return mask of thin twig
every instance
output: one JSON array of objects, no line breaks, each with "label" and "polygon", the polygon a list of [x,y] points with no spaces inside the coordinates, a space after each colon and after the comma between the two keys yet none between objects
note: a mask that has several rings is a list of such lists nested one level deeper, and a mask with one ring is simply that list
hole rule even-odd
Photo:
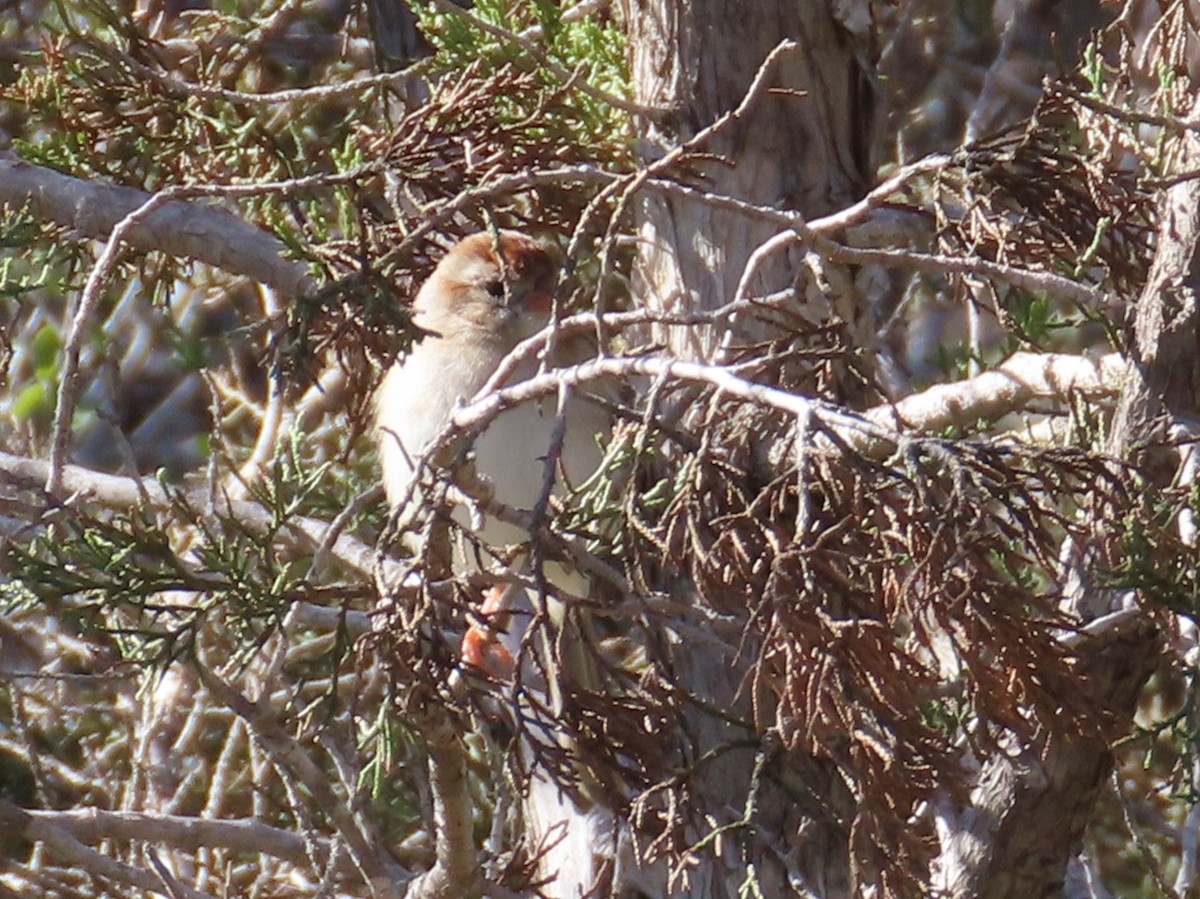
[{"label": "thin twig", "polygon": [[369,885],[384,883],[399,871],[388,871],[383,859],[383,847],[376,836],[363,830],[342,798],[338,796],[326,775],[284,729],[271,711],[250,700],[197,659],[194,664],[202,682],[213,696],[242,718],[272,761],[302,784],[324,816],[333,824],[347,848],[354,864]]},{"label": "thin twig", "polygon": [[[181,502],[190,509],[203,509],[211,494],[205,489],[171,491],[155,479],[112,475],[73,465],[65,465],[60,477],[64,494],[93,501],[108,508],[124,510],[136,509],[145,502],[153,510],[168,511],[177,510]],[[234,519],[256,533],[277,535],[306,550],[319,545],[326,536],[327,524],[316,519],[294,516],[287,519],[281,528],[272,511],[253,500],[234,502],[217,495],[214,499],[213,514]],[[27,489],[40,489],[48,477],[50,464],[42,460],[0,452],[0,476]],[[351,569],[364,573],[373,572],[373,551],[367,544],[349,535],[341,535],[333,544],[331,554]]]},{"label": "thin twig", "polygon": [[[250,485],[261,479],[277,448],[285,415],[284,383],[281,377],[268,377],[268,396],[266,408],[262,412],[258,436],[250,454],[237,473],[236,477],[229,479],[225,486],[231,500],[241,500],[251,495]],[[274,291],[269,286],[259,285],[259,294],[262,300],[262,312],[264,321],[274,321],[280,313],[280,305]]]},{"label": "thin twig", "polygon": [[260,106],[302,103],[309,106],[382,88],[397,90],[402,89],[410,82],[427,74],[432,67],[429,61],[421,60],[400,71],[357,77],[340,83],[259,93],[244,92],[190,82],[176,76],[167,75],[156,69],[127,58],[122,61],[134,72],[152,81],[175,97],[205,100],[218,100],[231,103]]},{"label": "thin twig", "polygon": [[1113,298],[1110,294],[1050,272],[1039,272],[977,258],[959,257],[895,249],[874,249],[849,247],[828,238],[827,233],[837,230],[838,215],[824,217],[821,222],[833,221],[833,225],[825,224],[818,231],[798,213],[755,204],[676,183],[657,180],[648,185],[654,189],[683,195],[718,208],[727,209],[794,229],[804,242],[822,257],[831,261],[853,265],[875,264],[890,268],[911,268],[927,274],[960,274],[991,278],[1031,291],[1038,291],[1082,304],[1091,309],[1104,310],[1110,308]]},{"label": "thin twig", "polygon": [[116,264],[118,251],[125,234],[131,230],[171,199],[169,192],[162,192],[151,197],[147,202],[127,215],[116,225],[89,276],[82,293],[70,317],[70,325],[63,352],[63,361],[57,393],[55,414],[52,428],[50,462],[45,490],[53,495],[59,494],[63,466],[65,462],[75,406],[82,346],[103,287]]},{"label": "thin twig", "polygon": [[1200,120],[1192,116],[1183,117],[1121,107],[1108,102],[1098,97],[1084,93],[1061,81],[1055,84],[1052,94],[1067,97],[1094,111],[1123,122],[1156,126],[1162,127],[1176,133],[1182,133],[1188,131],[1200,131]]}]

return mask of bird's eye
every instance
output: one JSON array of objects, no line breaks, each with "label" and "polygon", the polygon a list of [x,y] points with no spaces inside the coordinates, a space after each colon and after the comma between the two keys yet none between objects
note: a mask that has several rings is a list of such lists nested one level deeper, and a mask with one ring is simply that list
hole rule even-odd
[{"label": "bird's eye", "polygon": [[505,287],[502,280],[498,279],[486,283],[485,289],[489,296],[498,301],[503,301],[505,298]]}]

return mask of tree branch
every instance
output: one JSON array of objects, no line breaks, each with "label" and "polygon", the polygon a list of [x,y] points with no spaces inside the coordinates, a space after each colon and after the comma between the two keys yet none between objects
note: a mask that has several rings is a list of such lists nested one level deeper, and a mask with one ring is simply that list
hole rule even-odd
[{"label": "tree branch", "polygon": [[133,840],[162,844],[178,849],[193,851],[209,848],[221,848],[240,853],[263,853],[298,864],[307,864],[304,838],[292,832],[279,829],[258,821],[248,820],[224,820],[175,815],[162,815],[88,808],[68,811],[27,809],[27,814],[34,820],[59,829],[81,841],[95,843],[110,840],[126,841]]},{"label": "tree branch", "polygon": [[433,867],[412,881],[405,899],[454,899],[464,894],[473,880],[477,864],[477,854],[473,836],[473,819],[464,749],[448,722],[434,723],[427,714],[421,728],[421,735],[428,742],[430,786],[433,799],[436,862]]},{"label": "tree branch", "polygon": [[876,407],[861,413],[745,379],[727,368],[657,356],[604,358],[547,373],[479,397],[456,412],[452,424],[461,437],[477,434],[506,409],[557,392],[561,383],[574,388],[604,378],[660,377],[710,385],[732,396],[793,415],[809,414],[854,450],[876,457],[890,451],[905,434],[929,433],[954,425],[967,426],[981,419],[995,419],[1021,409],[1034,399],[1068,399],[1076,392],[1093,399],[1115,395],[1120,388],[1122,367],[1115,353],[1096,360],[1065,354],[1017,353],[997,369],[956,384],[939,385],[895,404]]},{"label": "tree branch", "polygon": [[209,894],[200,892],[182,884],[175,884],[174,889],[179,891],[179,896],[172,896],[172,890],[166,886],[158,876],[115,860],[84,845],[71,833],[57,823],[18,807],[6,799],[0,798],[0,822],[9,833],[23,836],[44,843],[49,849],[66,862],[98,877],[176,899],[214,899]]},{"label": "tree branch", "polygon": [[944,428],[970,426],[981,420],[994,421],[1039,399],[1067,401],[1076,396],[1092,401],[1117,396],[1124,379],[1126,363],[1115,352],[1098,358],[1059,354],[1042,354],[1022,352],[1015,354],[996,368],[960,382],[936,385],[893,404],[878,406],[865,412],[863,417],[874,423],[901,431],[924,433],[938,432]]},{"label": "tree branch", "polygon": [[[89,499],[104,507],[123,510],[138,508],[140,504],[157,511],[173,511],[180,497],[190,508],[203,509],[211,507],[216,515],[232,517],[257,534],[279,533],[290,536],[300,548],[310,550],[321,544],[328,526],[324,521],[298,516],[292,517],[279,529],[269,509],[253,501],[233,501],[195,489],[182,489],[175,495],[158,480],[106,474],[75,465],[65,465],[61,475],[61,488],[65,496]],[[0,452],[0,475],[19,488],[41,491],[49,472],[49,462]],[[356,538],[341,534],[333,544],[331,552],[336,559],[356,571],[370,575],[373,570],[375,550]],[[354,626],[369,630],[369,623],[356,618],[360,613],[350,612],[349,617],[354,620]]]},{"label": "tree branch", "polygon": [[[190,258],[274,287],[286,296],[295,296],[313,287],[305,264],[285,258],[286,248],[275,236],[223,209],[175,200],[163,205],[128,229],[123,238],[132,246],[142,251],[160,251],[176,257]],[[48,168],[13,159],[0,159],[0,203],[19,208],[27,205],[36,217],[67,227],[90,239],[107,239],[118,223],[149,202],[153,195],[134,188],[107,185],[66,175]]]},{"label": "tree branch", "polygon": [[328,778],[308,755],[284,729],[271,711],[252,701],[197,660],[195,664],[202,683],[216,698],[242,718],[273,762],[300,782],[325,817],[333,824],[366,882],[376,888],[384,888],[395,881],[401,872],[388,870],[383,848],[374,836],[364,831],[351,812],[345,800],[338,796]]}]

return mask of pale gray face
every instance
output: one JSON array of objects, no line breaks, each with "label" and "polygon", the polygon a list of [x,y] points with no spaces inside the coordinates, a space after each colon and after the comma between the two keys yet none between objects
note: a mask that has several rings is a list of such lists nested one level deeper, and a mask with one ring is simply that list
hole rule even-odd
[{"label": "pale gray face", "polygon": [[499,244],[490,232],[481,232],[464,239],[447,254],[418,295],[414,307],[419,325],[447,338],[470,333],[478,339],[495,340],[514,344],[543,326],[550,310],[557,267],[547,251],[535,241],[516,232],[504,231],[499,233]]}]

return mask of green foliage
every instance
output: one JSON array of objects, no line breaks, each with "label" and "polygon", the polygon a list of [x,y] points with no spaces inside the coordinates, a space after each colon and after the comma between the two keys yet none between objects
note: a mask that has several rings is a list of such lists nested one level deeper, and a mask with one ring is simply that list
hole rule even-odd
[{"label": "green foliage", "polygon": [[[537,24],[544,30],[538,49],[568,72],[581,71],[591,85],[621,97],[627,95],[629,82],[623,33],[611,23],[588,18],[564,24],[558,5],[550,0],[481,0],[472,7],[473,16],[514,33]],[[448,72],[460,71],[483,60],[492,69],[508,64],[529,67],[528,51],[473,24],[464,16],[440,11],[429,5],[416,5],[421,24],[437,52],[433,62],[434,68]],[[628,115],[596,98],[576,90],[572,104],[578,116],[577,128],[573,130],[572,138],[580,144],[599,143],[611,147],[613,135],[630,135]],[[496,108],[498,116],[514,121],[527,120],[529,98],[514,95],[502,98]],[[554,122],[530,122],[533,127],[554,128]]]},{"label": "green foliage", "polygon": [[414,799],[414,794],[406,780],[412,773],[412,768],[421,768],[422,742],[420,734],[405,726],[402,720],[397,719],[389,705],[385,702],[380,708],[371,730],[364,738],[370,744],[368,748],[369,761],[362,770],[358,787],[371,797],[372,811],[391,833],[407,833],[421,826],[423,819],[421,806]]},{"label": "green foliage", "polygon": [[934,366],[949,380],[960,380],[967,376],[973,356],[970,348],[967,344],[963,343],[950,347],[940,343],[936,346],[933,358],[929,362]]},{"label": "green foliage", "polygon": [[1007,334],[1007,355],[1022,350],[1051,351],[1072,347],[1072,342],[1077,340],[1080,327],[1088,321],[1103,321],[1100,316],[1082,313],[1074,316],[1064,314],[1061,304],[1046,294],[1015,290],[1006,302],[1003,319]]},{"label": "green foliage", "polygon": [[1181,509],[1188,509],[1193,517],[1200,511],[1200,486],[1194,486],[1185,497],[1173,492],[1164,494],[1146,490],[1139,506],[1130,510],[1117,521],[1119,551],[1114,562],[1100,573],[1103,585],[1116,589],[1133,589],[1155,604],[1200,622],[1200,570],[1195,549],[1180,536],[1178,522]]},{"label": "green foliage", "polygon": [[47,416],[53,411],[54,389],[59,363],[60,338],[58,328],[50,323],[45,323],[37,331],[32,342],[32,352],[35,378],[17,393],[10,410],[11,414],[18,420],[27,420],[39,415]]},{"label": "green foliage", "polygon": [[[26,132],[14,141],[23,158],[83,177],[96,176],[153,191],[170,185],[281,180],[336,170],[335,149],[348,144],[354,128],[372,120],[371,97],[345,99],[348,108],[333,110],[317,104],[295,104],[283,118],[270,106],[243,104],[200,92],[199,86],[229,86],[229,82],[266,77],[238,53],[240,42],[253,42],[261,25],[254,5],[243,13],[210,13],[196,16],[195,48],[167,68],[142,23],[99,0],[79,0],[60,4],[56,35],[44,43],[39,64],[23,67],[15,83],[0,89],[0,102],[21,108]],[[247,202],[252,215],[297,227],[296,208],[279,197],[262,196]],[[310,234],[332,233],[337,221],[326,204],[303,200],[302,228]]]},{"label": "green foliage", "polygon": [[1095,41],[1089,41],[1083,49],[1081,72],[1090,84],[1092,92],[1097,95],[1101,95],[1105,76],[1105,63],[1100,50]]},{"label": "green foliage", "polygon": [[[0,550],[0,569],[11,579],[2,589],[9,602],[35,603],[57,610],[84,631],[116,636],[126,657],[160,665],[190,654],[197,632],[211,615],[219,615],[237,653],[247,652],[271,634],[290,607],[308,593],[309,557],[280,555],[276,538],[298,514],[317,510],[326,514],[345,499],[320,492],[328,488],[325,465],[310,468],[293,446],[293,453],[281,453],[259,498],[274,518],[265,533],[230,516],[214,520],[181,492],[173,493],[173,530],[165,530],[157,517],[137,509],[104,517],[64,514],[41,535],[25,543],[16,541]],[[174,528],[193,529],[194,538],[172,533]]]},{"label": "green foliage", "polygon": [[1014,333],[1009,339],[1018,342],[1022,342],[1036,346],[1050,333],[1053,328],[1062,326],[1055,315],[1053,300],[1045,294],[1033,294],[1018,290],[1006,311],[1011,318]]},{"label": "green foliage", "polygon": [[184,566],[161,531],[154,530],[152,522],[135,514],[106,520],[66,518],[26,545],[12,543],[0,555],[0,564],[12,579],[7,589],[8,595],[34,598],[51,608],[62,608],[61,616],[83,632],[105,633],[117,636],[126,656],[162,664],[187,651],[199,618],[212,604],[200,599],[168,605],[151,598],[162,591],[206,591],[215,585],[201,569]]}]

